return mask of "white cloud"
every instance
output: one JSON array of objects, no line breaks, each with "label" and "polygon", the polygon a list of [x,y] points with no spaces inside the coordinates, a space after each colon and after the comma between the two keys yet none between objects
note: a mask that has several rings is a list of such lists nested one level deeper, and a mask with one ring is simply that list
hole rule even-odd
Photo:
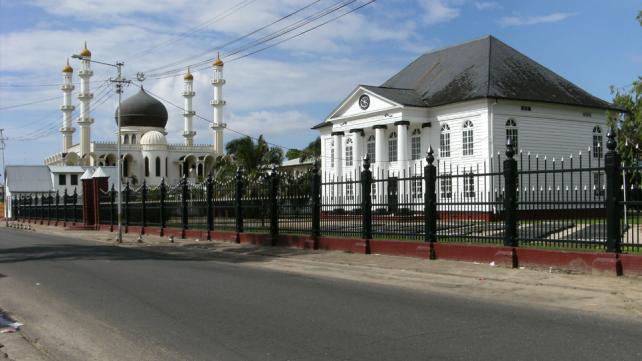
[{"label": "white cloud", "polygon": [[455,6],[456,3],[445,0],[420,0],[419,4],[424,11],[423,18],[424,23],[430,25],[447,22],[448,22],[460,16],[460,9]]},{"label": "white cloud", "polygon": [[569,18],[577,15],[577,13],[566,13],[558,12],[547,15],[539,16],[533,16],[523,17],[515,16],[505,17],[501,18],[498,22],[500,26],[508,27],[511,26],[525,26],[541,24],[546,23],[553,23],[562,21]]},{"label": "white cloud", "polygon": [[497,2],[493,1],[488,1],[484,2],[475,2],[475,6],[478,10],[482,11],[487,10],[500,9],[501,5]]}]

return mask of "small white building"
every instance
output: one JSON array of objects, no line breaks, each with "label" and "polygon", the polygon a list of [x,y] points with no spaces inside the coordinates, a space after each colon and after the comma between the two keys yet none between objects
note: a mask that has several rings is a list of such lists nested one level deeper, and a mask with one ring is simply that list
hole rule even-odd
[{"label": "small white building", "polygon": [[[89,169],[92,174],[99,167],[74,166],[21,165],[12,166],[6,166],[5,173],[6,177],[5,210],[5,217],[11,217],[12,197],[31,196],[40,196],[44,194],[48,194],[55,195],[57,191],[61,197],[66,193],[71,196],[75,191],[80,198],[83,192],[81,178],[84,173]],[[109,188],[118,186],[116,182],[118,172],[116,167],[110,167],[101,167],[102,173],[108,175],[108,184]]]},{"label": "small white building", "polygon": [[[490,166],[500,153],[503,160],[507,138],[511,138],[519,156],[529,154],[559,161],[572,155],[577,158],[579,152],[584,151],[584,159],[595,161],[603,156],[608,111],[621,112],[620,108],[592,95],[492,36],[486,37],[424,54],[379,86],[358,85],[323,122],[315,126],[321,137],[321,166],[324,179],[351,179],[360,171],[364,155],[368,154],[374,177],[398,177],[422,171],[428,147],[432,146],[440,174],[453,173],[490,171]],[[491,184],[482,184],[470,194],[490,191]],[[421,199],[421,182],[411,186]],[[596,173],[594,182],[604,184],[602,173]],[[388,192],[383,189],[374,190],[381,196]],[[442,190],[453,185],[442,184]],[[349,196],[355,191],[348,189]]]},{"label": "small white building", "polygon": [[[138,92],[122,102],[120,114],[121,124],[121,138],[122,180],[135,186],[142,184],[143,180],[152,185],[158,185],[163,177],[167,183],[176,183],[184,174],[195,182],[207,176],[214,164],[215,157],[223,153],[223,131],[226,125],[223,121],[223,109],[226,103],[223,99],[223,62],[217,57],[213,64],[213,78],[211,82],[214,90],[214,96],[211,102],[213,109],[213,119],[211,127],[213,132],[213,144],[194,145],[193,139],[196,134],[192,124],[195,113],[192,106],[192,100],[195,95],[193,84],[194,77],[188,69],[184,77],[184,87],[182,93],[184,98],[183,129],[181,135],[184,139],[183,144],[168,144],[166,137],[167,133],[168,113],[164,104],[144,90],[142,86]],[[77,123],[80,128],[80,138],[78,143],[74,145],[72,139],[75,129],[72,125],[73,113],[76,107],[72,105],[73,77],[73,68],[67,63],[62,71],[63,81],[61,88],[63,95],[63,123],[60,131],[62,135],[62,151],[53,154],[45,159],[45,165],[66,166],[115,166],[117,158],[117,145],[115,141],[104,142],[91,140],[91,127],[94,122],[91,113],[93,94],[90,88],[90,80],[94,73],[91,67],[91,53],[85,45],[81,52],[80,87],[78,97],[80,105]],[[118,121],[118,109],[115,113],[116,126]]]}]

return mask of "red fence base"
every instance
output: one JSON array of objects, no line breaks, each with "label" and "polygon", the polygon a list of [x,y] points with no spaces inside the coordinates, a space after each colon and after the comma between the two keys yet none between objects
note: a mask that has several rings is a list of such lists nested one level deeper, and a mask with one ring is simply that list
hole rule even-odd
[{"label": "red fence base", "polygon": [[[362,254],[377,254],[425,259],[435,259],[487,263],[494,262],[495,266],[514,267],[522,266],[538,268],[551,268],[582,273],[634,276],[642,276],[642,256],[638,255],[597,252],[583,252],[548,250],[515,247],[517,248],[489,245],[437,243],[431,244],[408,241],[378,240],[369,240],[334,237],[319,237],[317,241],[310,236],[296,235],[279,235],[277,246],[305,249],[315,249],[341,251]],[[268,246],[272,244],[271,236],[267,234],[247,233],[239,233],[231,231],[184,230],[176,228],[145,227],[145,232],[151,235],[185,237],[206,240],[209,233],[211,239],[221,241]],[[97,230],[108,231],[113,228],[109,225],[90,226],[66,224],[62,221],[57,225],[72,230]],[[141,227],[129,226],[129,232],[141,232]],[[29,220],[36,224],[43,220]]]}]

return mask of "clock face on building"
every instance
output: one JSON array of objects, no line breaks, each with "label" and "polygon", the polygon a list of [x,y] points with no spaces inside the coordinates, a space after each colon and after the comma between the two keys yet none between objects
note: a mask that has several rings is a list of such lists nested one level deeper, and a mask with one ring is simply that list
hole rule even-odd
[{"label": "clock face on building", "polygon": [[359,98],[359,104],[360,108],[364,110],[368,109],[368,108],[370,104],[370,99],[368,95],[366,93]]}]

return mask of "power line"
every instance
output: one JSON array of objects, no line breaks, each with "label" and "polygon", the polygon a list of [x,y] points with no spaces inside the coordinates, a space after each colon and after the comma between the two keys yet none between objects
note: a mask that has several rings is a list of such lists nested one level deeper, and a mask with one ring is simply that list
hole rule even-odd
[{"label": "power line", "polygon": [[53,97],[36,100],[24,103],[19,104],[15,104],[8,106],[0,107],[0,110],[5,110],[17,108],[36,104],[48,102],[56,99],[60,99],[58,94],[57,96]]},{"label": "power line", "polygon": [[242,0],[230,8],[218,14],[212,18],[202,23],[201,24],[176,35],[171,39],[166,40],[160,42],[155,45],[148,48],[135,53],[131,54],[130,58],[136,56],[143,54],[143,56],[150,54],[155,50],[161,47],[172,44],[179,40],[197,32],[203,29],[208,25],[216,21],[222,20],[228,17],[237,11],[257,1],[255,0]]},{"label": "power line", "polygon": [[[197,57],[219,50],[226,48],[226,47],[249,37],[278,23],[283,21],[307,9],[320,1],[321,0],[315,0],[305,6],[301,7],[290,13],[268,24],[258,28],[244,35],[217,46],[213,48],[189,57],[163,65],[163,66],[158,67],[147,70],[146,72],[156,72],[164,68],[175,66],[191,59]],[[208,62],[212,60],[207,60],[204,62]],[[183,67],[180,68],[182,71]]]},{"label": "power line", "polygon": [[[255,41],[246,44],[233,50],[233,51],[223,57],[225,58],[243,52],[268,42],[306,26],[328,15],[338,11],[358,0],[343,0],[323,9],[296,22],[264,36]],[[149,75],[157,79],[172,77],[182,74],[183,67]],[[202,67],[215,58],[209,58],[189,65],[197,70],[202,70],[208,68],[209,66]],[[339,18],[339,16],[319,26],[313,27],[315,29]],[[373,0],[357,8],[358,9],[377,0]],[[295,38],[292,37],[285,41]]]}]

